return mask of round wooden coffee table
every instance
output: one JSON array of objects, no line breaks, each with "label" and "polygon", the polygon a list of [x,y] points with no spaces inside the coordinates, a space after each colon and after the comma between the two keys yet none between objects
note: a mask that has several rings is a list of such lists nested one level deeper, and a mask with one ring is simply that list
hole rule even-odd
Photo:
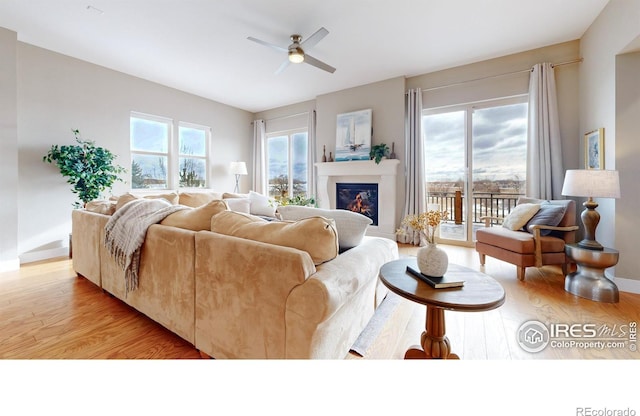
[{"label": "round wooden coffee table", "polygon": [[483,273],[455,264],[450,264],[445,275],[465,281],[462,288],[435,289],[407,272],[406,267],[410,266],[417,270],[416,258],[404,258],[384,264],[381,268],[379,274],[381,281],[393,292],[409,300],[426,305],[426,319],[425,330],[422,334],[421,339],[422,349],[412,348],[405,353],[405,359],[422,358],[460,358],[455,354],[451,353],[450,343],[445,334],[445,310],[464,311],[485,311],[497,308],[505,302],[505,293],[503,287],[493,278]]}]

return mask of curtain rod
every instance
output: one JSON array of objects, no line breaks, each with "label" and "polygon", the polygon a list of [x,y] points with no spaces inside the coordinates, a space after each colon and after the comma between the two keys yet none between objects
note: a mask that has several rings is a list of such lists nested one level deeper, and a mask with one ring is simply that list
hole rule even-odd
[{"label": "curtain rod", "polygon": [[[298,116],[305,115],[309,114],[309,111],[305,111],[298,113],[289,115],[267,119],[264,120],[265,122],[278,120],[285,119]],[[250,124],[253,124],[254,122],[255,121],[251,121]]]},{"label": "curtain rod", "polygon": [[[514,75],[522,73],[531,72],[532,68],[495,75],[479,78],[458,82],[440,86],[433,87],[422,89],[422,92],[436,90],[456,86],[463,85],[468,83],[491,79],[508,76]],[[560,66],[578,63],[582,62],[583,58],[573,60],[559,63],[550,65],[554,68]]]}]

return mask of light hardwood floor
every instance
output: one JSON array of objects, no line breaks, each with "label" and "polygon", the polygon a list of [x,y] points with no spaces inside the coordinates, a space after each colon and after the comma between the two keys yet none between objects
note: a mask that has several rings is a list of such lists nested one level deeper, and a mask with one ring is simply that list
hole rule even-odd
[{"label": "light hardwood floor", "polygon": [[[24,265],[18,271],[0,274],[0,358],[11,359],[36,358],[44,359],[55,358],[151,358],[156,359],[199,358],[199,353],[193,346],[118,300],[104,293],[91,282],[75,275],[68,257]],[[489,258],[483,271],[497,279],[505,288],[506,300],[504,305],[494,311],[470,313],[446,311],[447,331],[454,352],[466,360],[527,359],[640,358],[640,353],[631,351],[628,347],[617,349],[546,348],[543,352],[533,354],[522,351],[515,338],[519,325],[530,320],[537,320],[547,324],[595,324],[598,330],[607,327],[616,332],[627,330],[630,322],[640,322],[640,295],[621,292],[619,304],[599,303],[576,297],[564,291],[560,269],[555,267],[529,268],[524,282],[517,281],[515,266]],[[369,358],[388,359],[401,359],[407,348],[418,343],[424,326],[425,312],[421,305],[412,305],[412,316],[399,338],[380,337],[378,342],[388,344],[376,349],[385,353]],[[443,245],[451,261],[481,271],[476,252],[469,248]],[[400,252],[406,255],[414,255],[417,247],[400,245]],[[356,358],[351,353],[345,358]]]}]

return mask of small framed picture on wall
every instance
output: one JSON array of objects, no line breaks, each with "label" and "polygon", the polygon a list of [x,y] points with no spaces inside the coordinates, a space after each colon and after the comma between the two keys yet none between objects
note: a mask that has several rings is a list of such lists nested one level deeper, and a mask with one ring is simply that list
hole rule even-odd
[{"label": "small framed picture on wall", "polygon": [[584,137],[585,161],[585,169],[604,169],[604,128],[600,128],[587,133]]}]

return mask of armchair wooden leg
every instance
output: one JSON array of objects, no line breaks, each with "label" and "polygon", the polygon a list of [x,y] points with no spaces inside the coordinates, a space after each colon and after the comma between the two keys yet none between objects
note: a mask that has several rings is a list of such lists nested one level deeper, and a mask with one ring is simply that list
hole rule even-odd
[{"label": "armchair wooden leg", "polygon": [[517,267],[517,276],[518,280],[523,281],[524,281],[525,273],[526,268],[524,267]]},{"label": "armchair wooden leg", "polygon": [[483,266],[485,265],[486,257],[487,256],[483,253],[478,253],[479,255],[480,265]]}]

